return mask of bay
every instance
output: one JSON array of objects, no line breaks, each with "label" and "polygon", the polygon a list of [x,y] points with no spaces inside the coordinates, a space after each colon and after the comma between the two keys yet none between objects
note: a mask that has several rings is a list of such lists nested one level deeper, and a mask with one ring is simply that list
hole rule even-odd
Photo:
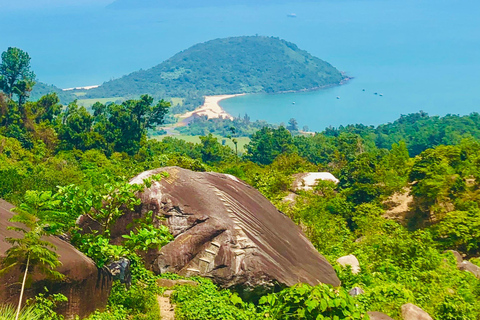
[{"label": "bay", "polygon": [[[149,68],[196,43],[222,37],[259,34],[279,37],[292,42],[316,56],[327,61],[354,78],[348,84],[313,92],[272,95],[249,95],[222,101],[222,106],[233,115],[248,113],[252,119],[261,119],[276,123],[286,122],[295,117],[301,127],[307,125],[310,130],[321,130],[326,127],[353,123],[378,124],[394,120],[402,114],[423,110],[433,115],[466,114],[480,110],[480,20],[477,16],[480,9],[479,1],[429,0],[319,0],[263,5],[245,5],[191,8],[158,8],[131,10],[113,10],[101,5],[50,7],[17,10],[13,9],[0,10],[0,50],[4,51],[9,46],[17,46],[27,51],[32,57],[32,66],[39,80],[62,87],[95,85],[137,70]],[[295,12],[296,18],[286,16]]]}]

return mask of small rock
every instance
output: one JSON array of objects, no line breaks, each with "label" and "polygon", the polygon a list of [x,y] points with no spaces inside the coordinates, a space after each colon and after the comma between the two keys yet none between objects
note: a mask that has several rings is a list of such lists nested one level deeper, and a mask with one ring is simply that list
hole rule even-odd
[{"label": "small rock", "polygon": [[402,316],[404,320],[433,320],[433,318],[426,312],[414,304],[409,303],[407,304],[402,305],[401,310]]},{"label": "small rock", "polygon": [[162,279],[158,279],[156,283],[157,283],[158,286],[162,287],[171,288],[175,286],[176,285],[189,285],[194,287],[198,286],[198,283],[194,281],[190,280],[178,280]]},{"label": "small rock", "polygon": [[306,191],[311,190],[317,185],[319,181],[331,181],[338,185],[339,180],[329,172],[308,172],[306,173],[299,173],[293,175],[294,181],[292,185],[293,192],[296,192],[301,190]]},{"label": "small rock", "polygon": [[344,267],[348,265],[350,265],[353,274],[357,274],[361,271],[358,259],[353,255],[346,255],[348,256],[344,256],[337,259],[337,262]]},{"label": "small rock", "polygon": [[355,287],[353,288],[348,292],[350,296],[354,296],[353,297],[360,295],[364,293],[364,289],[363,291],[360,287]]},{"label": "small rock", "polygon": [[480,267],[468,261],[463,261],[458,266],[460,270],[466,271],[472,273],[476,278],[480,279]]},{"label": "small rock", "polygon": [[394,319],[383,313],[374,311],[367,312],[368,316],[369,315],[370,320],[394,320]]},{"label": "small rock", "polygon": [[463,262],[463,258],[462,256],[458,251],[452,250],[448,250],[444,252],[449,252],[453,254],[456,259],[457,263],[457,267],[458,265],[460,268],[460,264]]},{"label": "small rock", "polygon": [[131,282],[130,261],[124,257],[105,266],[113,277],[114,280],[118,280],[122,283],[127,284],[127,286],[130,286]]}]

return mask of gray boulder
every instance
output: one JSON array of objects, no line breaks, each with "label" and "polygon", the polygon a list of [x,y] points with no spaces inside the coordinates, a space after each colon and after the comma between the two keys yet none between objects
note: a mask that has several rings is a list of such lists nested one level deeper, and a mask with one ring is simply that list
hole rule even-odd
[{"label": "gray boulder", "polygon": [[354,296],[353,297],[363,294],[364,294],[364,290],[359,287],[355,287],[353,288],[348,292],[350,296]]},{"label": "gray boulder", "polygon": [[426,312],[414,304],[409,303],[407,304],[402,305],[401,310],[402,318],[405,320],[433,320],[433,318]]},{"label": "gray boulder", "polygon": [[291,286],[300,282],[315,285],[323,283],[339,286],[340,282],[332,267],[324,257],[319,254],[298,226],[276,208],[259,192],[244,182],[231,175],[208,172],[196,172],[176,167],[168,167],[145,172],[132,179],[130,183],[137,184],[142,183],[144,179],[162,172],[167,172],[169,176],[155,182],[140,195],[141,205],[133,212],[128,212],[122,216],[112,230],[112,237],[118,242],[122,241],[121,235],[128,233],[130,224],[152,209],[158,224],[165,224],[176,239],[159,250],[152,250],[145,257],[151,269],[158,273],[172,272],[185,276],[199,276],[208,277],[223,287],[269,289],[275,286]]}]

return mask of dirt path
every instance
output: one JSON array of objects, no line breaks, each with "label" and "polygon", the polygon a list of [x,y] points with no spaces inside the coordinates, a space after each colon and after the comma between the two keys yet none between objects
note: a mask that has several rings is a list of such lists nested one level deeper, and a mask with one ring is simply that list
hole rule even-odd
[{"label": "dirt path", "polygon": [[170,296],[173,291],[171,290],[166,290],[162,296],[157,296],[157,300],[159,305],[160,310],[161,320],[174,320],[175,318],[175,306],[170,303]]}]

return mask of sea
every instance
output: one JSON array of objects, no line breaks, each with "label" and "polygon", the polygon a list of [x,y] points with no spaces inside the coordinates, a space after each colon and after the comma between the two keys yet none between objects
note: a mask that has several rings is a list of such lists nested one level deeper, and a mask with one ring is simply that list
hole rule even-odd
[{"label": "sea", "polygon": [[464,114],[480,112],[480,0],[327,0],[287,2],[249,5],[226,5],[219,7],[171,8],[133,8],[121,10],[107,7],[108,1],[43,1],[43,5],[5,6],[6,0],[0,0],[0,52],[13,45],[27,51],[32,58],[32,68],[40,81],[63,88],[97,85],[137,70],[150,68],[197,43],[223,37],[249,35],[275,36],[294,43],[311,54],[327,61],[353,79],[343,85],[310,92],[298,93],[246,95],[222,101],[221,106],[233,116],[248,114],[252,120],[263,120],[276,124],[287,123],[292,118],[296,119],[300,127],[313,131],[320,131],[327,127],[361,123],[367,125],[375,125],[394,121],[402,115],[422,110],[431,115]]}]

